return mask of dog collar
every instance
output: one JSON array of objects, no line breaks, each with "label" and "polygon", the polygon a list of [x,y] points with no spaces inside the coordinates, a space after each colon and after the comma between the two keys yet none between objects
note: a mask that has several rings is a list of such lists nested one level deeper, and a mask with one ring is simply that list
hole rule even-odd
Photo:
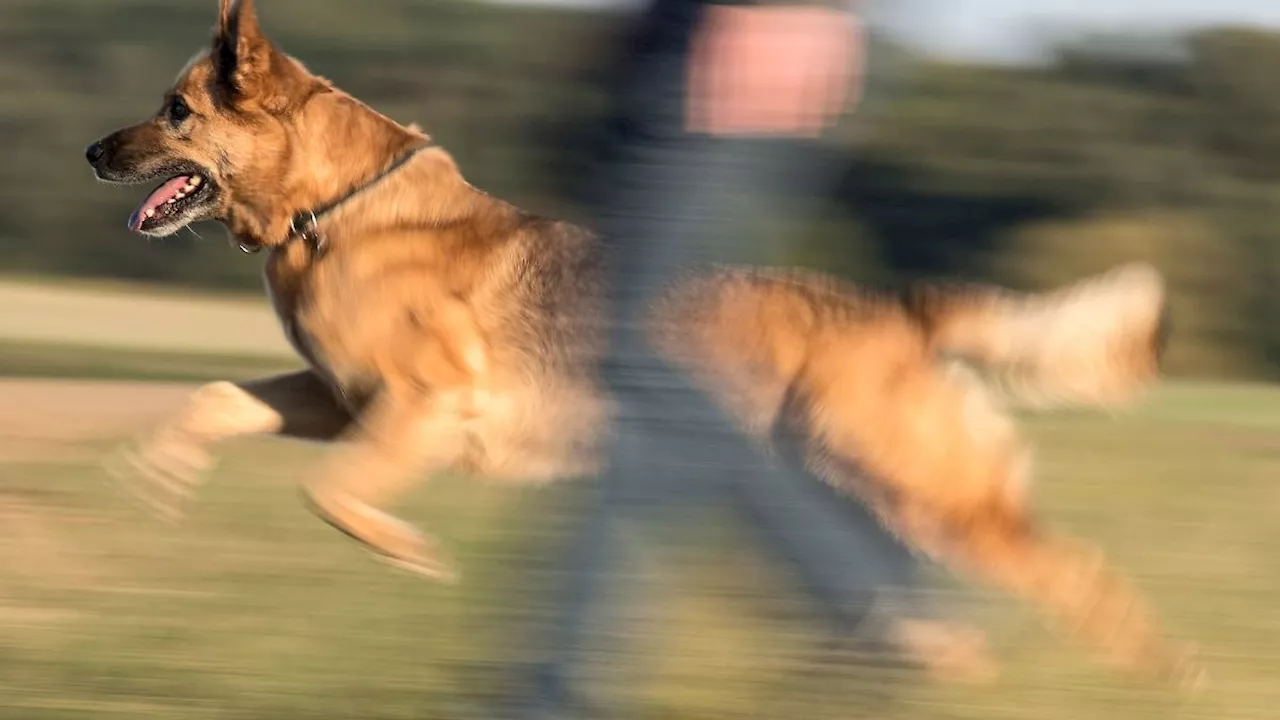
[{"label": "dog collar", "polygon": [[[427,140],[416,145],[381,172],[363,184],[351,190],[345,194],[318,207],[298,212],[290,220],[289,231],[285,238],[285,244],[297,240],[303,240],[315,251],[323,250],[326,241],[319,231],[318,224],[325,216],[374,186],[416,157],[422,151],[436,146],[435,141]],[[240,242],[239,249],[247,255],[261,251],[262,245]]]}]

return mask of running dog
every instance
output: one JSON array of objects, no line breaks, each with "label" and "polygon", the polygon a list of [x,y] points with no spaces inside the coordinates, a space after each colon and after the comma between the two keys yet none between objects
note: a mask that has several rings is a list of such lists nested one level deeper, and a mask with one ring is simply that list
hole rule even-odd
[{"label": "running dog", "polygon": [[[85,154],[101,181],[130,184],[159,182],[127,220],[132,231],[159,238],[204,219],[221,221],[242,251],[266,253],[265,284],[285,332],[307,369],[248,382],[216,382],[197,389],[179,411],[127,454],[126,483],[166,516],[195,488],[219,440],[265,434],[319,441],[343,440],[323,466],[303,483],[303,497],[316,514],[386,562],[444,581],[456,573],[429,537],[384,510],[423,477],[453,471],[513,482],[544,482],[597,472],[613,409],[596,376],[609,310],[601,243],[585,229],[523,211],[468,184],[450,154],[415,126],[401,126],[314,74],[263,36],[252,0],[221,0],[211,45],[184,68],[155,115],[91,144]],[[1070,620],[1113,658],[1184,682],[1200,673],[1181,651],[1162,640],[1134,592],[1104,568],[1099,556],[1042,533],[1026,506],[1028,455],[1001,403],[1115,405],[1129,401],[1158,377],[1165,292],[1158,273],[1133,265],[1048,294],[1019,296],[994,287],[920,283],[902,294],[876,292],[803,271],[723,269],[682,278],[655,306],[650,327],[655,346],[702,383],[751,434],[866,502],[912,546],[960,570],[967,569]]]}]

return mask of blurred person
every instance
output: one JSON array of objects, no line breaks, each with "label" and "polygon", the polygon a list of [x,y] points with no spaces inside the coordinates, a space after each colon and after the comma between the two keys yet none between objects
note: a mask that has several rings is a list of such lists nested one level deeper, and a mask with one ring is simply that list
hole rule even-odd
[{"label": "blurred person", "polygon": [[781,466],[734,429],[713,405],[653,354],[640,334],[640,317],[656,291],[680,271],[708,262],[751,262],[774,249],[749,242],[731,222],[735,201],[772,209],[784,200],[827,195],[838,179],[838,156],[822,141],[827,132],[863,94],[866,33],[855,7],[843,3],[731,2],[720,0],[655,0],[641,14],[624,49],[613,85],[614,104],[604,129],[604,146],[584,188],[595,228],[604,237],[611,266],[615,316],[605,374],[619,407],[617,431],[606,470],[571,541],[547,659],[539,669],[535,702],[524,709],[526,718],[581,717],[575,682],[590,665],[585,643],[595,622],[614,625],[633,545],[622,539],[633,522],[670,519],[676,509],[727,505],[745,513],[755,537],[782,559],[824,611],[827,632],[859,645],[893,651],[893,656],[944,671],[971,672],[984,666],[979,637],[954,630],[923,602],[916,560],[863,509],[797,467]]}]

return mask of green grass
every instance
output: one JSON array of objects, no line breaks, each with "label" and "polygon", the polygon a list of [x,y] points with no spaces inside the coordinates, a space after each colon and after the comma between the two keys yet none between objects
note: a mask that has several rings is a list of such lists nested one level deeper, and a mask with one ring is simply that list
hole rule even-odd
[{"label": "green grass", "polygon": [[219,379],[240,380],[302,367],[302,361],[278,356],[231,355],[182,351],[160,352],[148,350],[105,347],[84,344],[0,340],[0,377],[75,378],[110,380],[206,381]]},{"label": "green grass", "polygon": [[0,317],[0,340],[11,343],[66,344],[165,353],[194,353],[289,357],[293,355],[267,298],[260,294],[256,299],[217,297],[142,284],[122,283],[106,285],[82,284],[53,285],[0,279],[0,305],[7,309]]},{"label": "green grass", "polygon": [[[127,294],[135,297],[185,301],[211,301],[228,304],[261,305],[263,301],[262,290],[253,291],[184,285],[152,283],[103,277],[85,277],[39,273],[20,273],[0,269],[0,285],[21,285],[55,291],[104,292],[114,294]],[[18,242],[16,238],[2,238],[3,241]]]},{"label": "green grass", "polygon": [[265,297],[197,292],[139,283],[82,281],[53,282],[43,278],[18,278],[0,276],[0,300],[13,304],[14,310],[0,325],[0,377],[74,378],[108,380],[152,380],[197,382],[218,379],[245,379],[297,368],[302,364],[290,350]]},{"label": "green grass", "polygon": [[[259,440],[233,443],[185,523],[174,528],[147,521],[108,490],[83,452],[0,468],[0,718],[219,718],[504,719],[486,704],[519,690],[520,668],[533,659],[530,633],[546,614],[550,578],[540,565],[570,518],[579,485],[522,491],[449,480],[423,486],[401,512],[439,534],[465,570],[462,585],[447,588],[394,573],[364,558],[348,541],[307,514],[296,500],[295,482],[324,457],[320,448]],[[1005,675],[986,687],[904,686],[892,704],[882,696],[890,678],[848,666],[817,666],[813,638],[788,613],[800,601],[780,589],[779,576],[744,550],[733,518],[714,514],[682,528],[659,528],[660,548],[645,555],[656,571],[631,643],[612,647],[628,684],[611,674],[599,692],[621,717],[655,719],[795,718],[1117,720],[1192,718],[1235,720],[1273,718],[1280,707],[1280,630],[1277,508],[1280,504],[1280,392],[1265,386],[1172,385],[1128,417],[1066,415],[1034,421],[1029,432],[1039,445],[1037,501],[1053,525],[1101,542],[1155,603],[1171,633],[1200,643],[1214,679],[1207,693],[1191,700],[1116,674],[1042,630],[1030,612],[1006,599],[974,591],[963,594],[965,614],[989,631]]]}]

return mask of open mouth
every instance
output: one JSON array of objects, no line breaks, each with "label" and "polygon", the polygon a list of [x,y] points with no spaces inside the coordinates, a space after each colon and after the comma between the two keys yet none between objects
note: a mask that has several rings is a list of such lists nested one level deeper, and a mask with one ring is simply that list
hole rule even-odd
[{"label": "open mouth", "polygon": [[213,199],[213,184],[203,175],[193,173],[174,176],[152,191],[129,217],[128,226],[131,231],[145,233],[162,233],[167,230],[173,231],[202,218],[201,211]]}]

